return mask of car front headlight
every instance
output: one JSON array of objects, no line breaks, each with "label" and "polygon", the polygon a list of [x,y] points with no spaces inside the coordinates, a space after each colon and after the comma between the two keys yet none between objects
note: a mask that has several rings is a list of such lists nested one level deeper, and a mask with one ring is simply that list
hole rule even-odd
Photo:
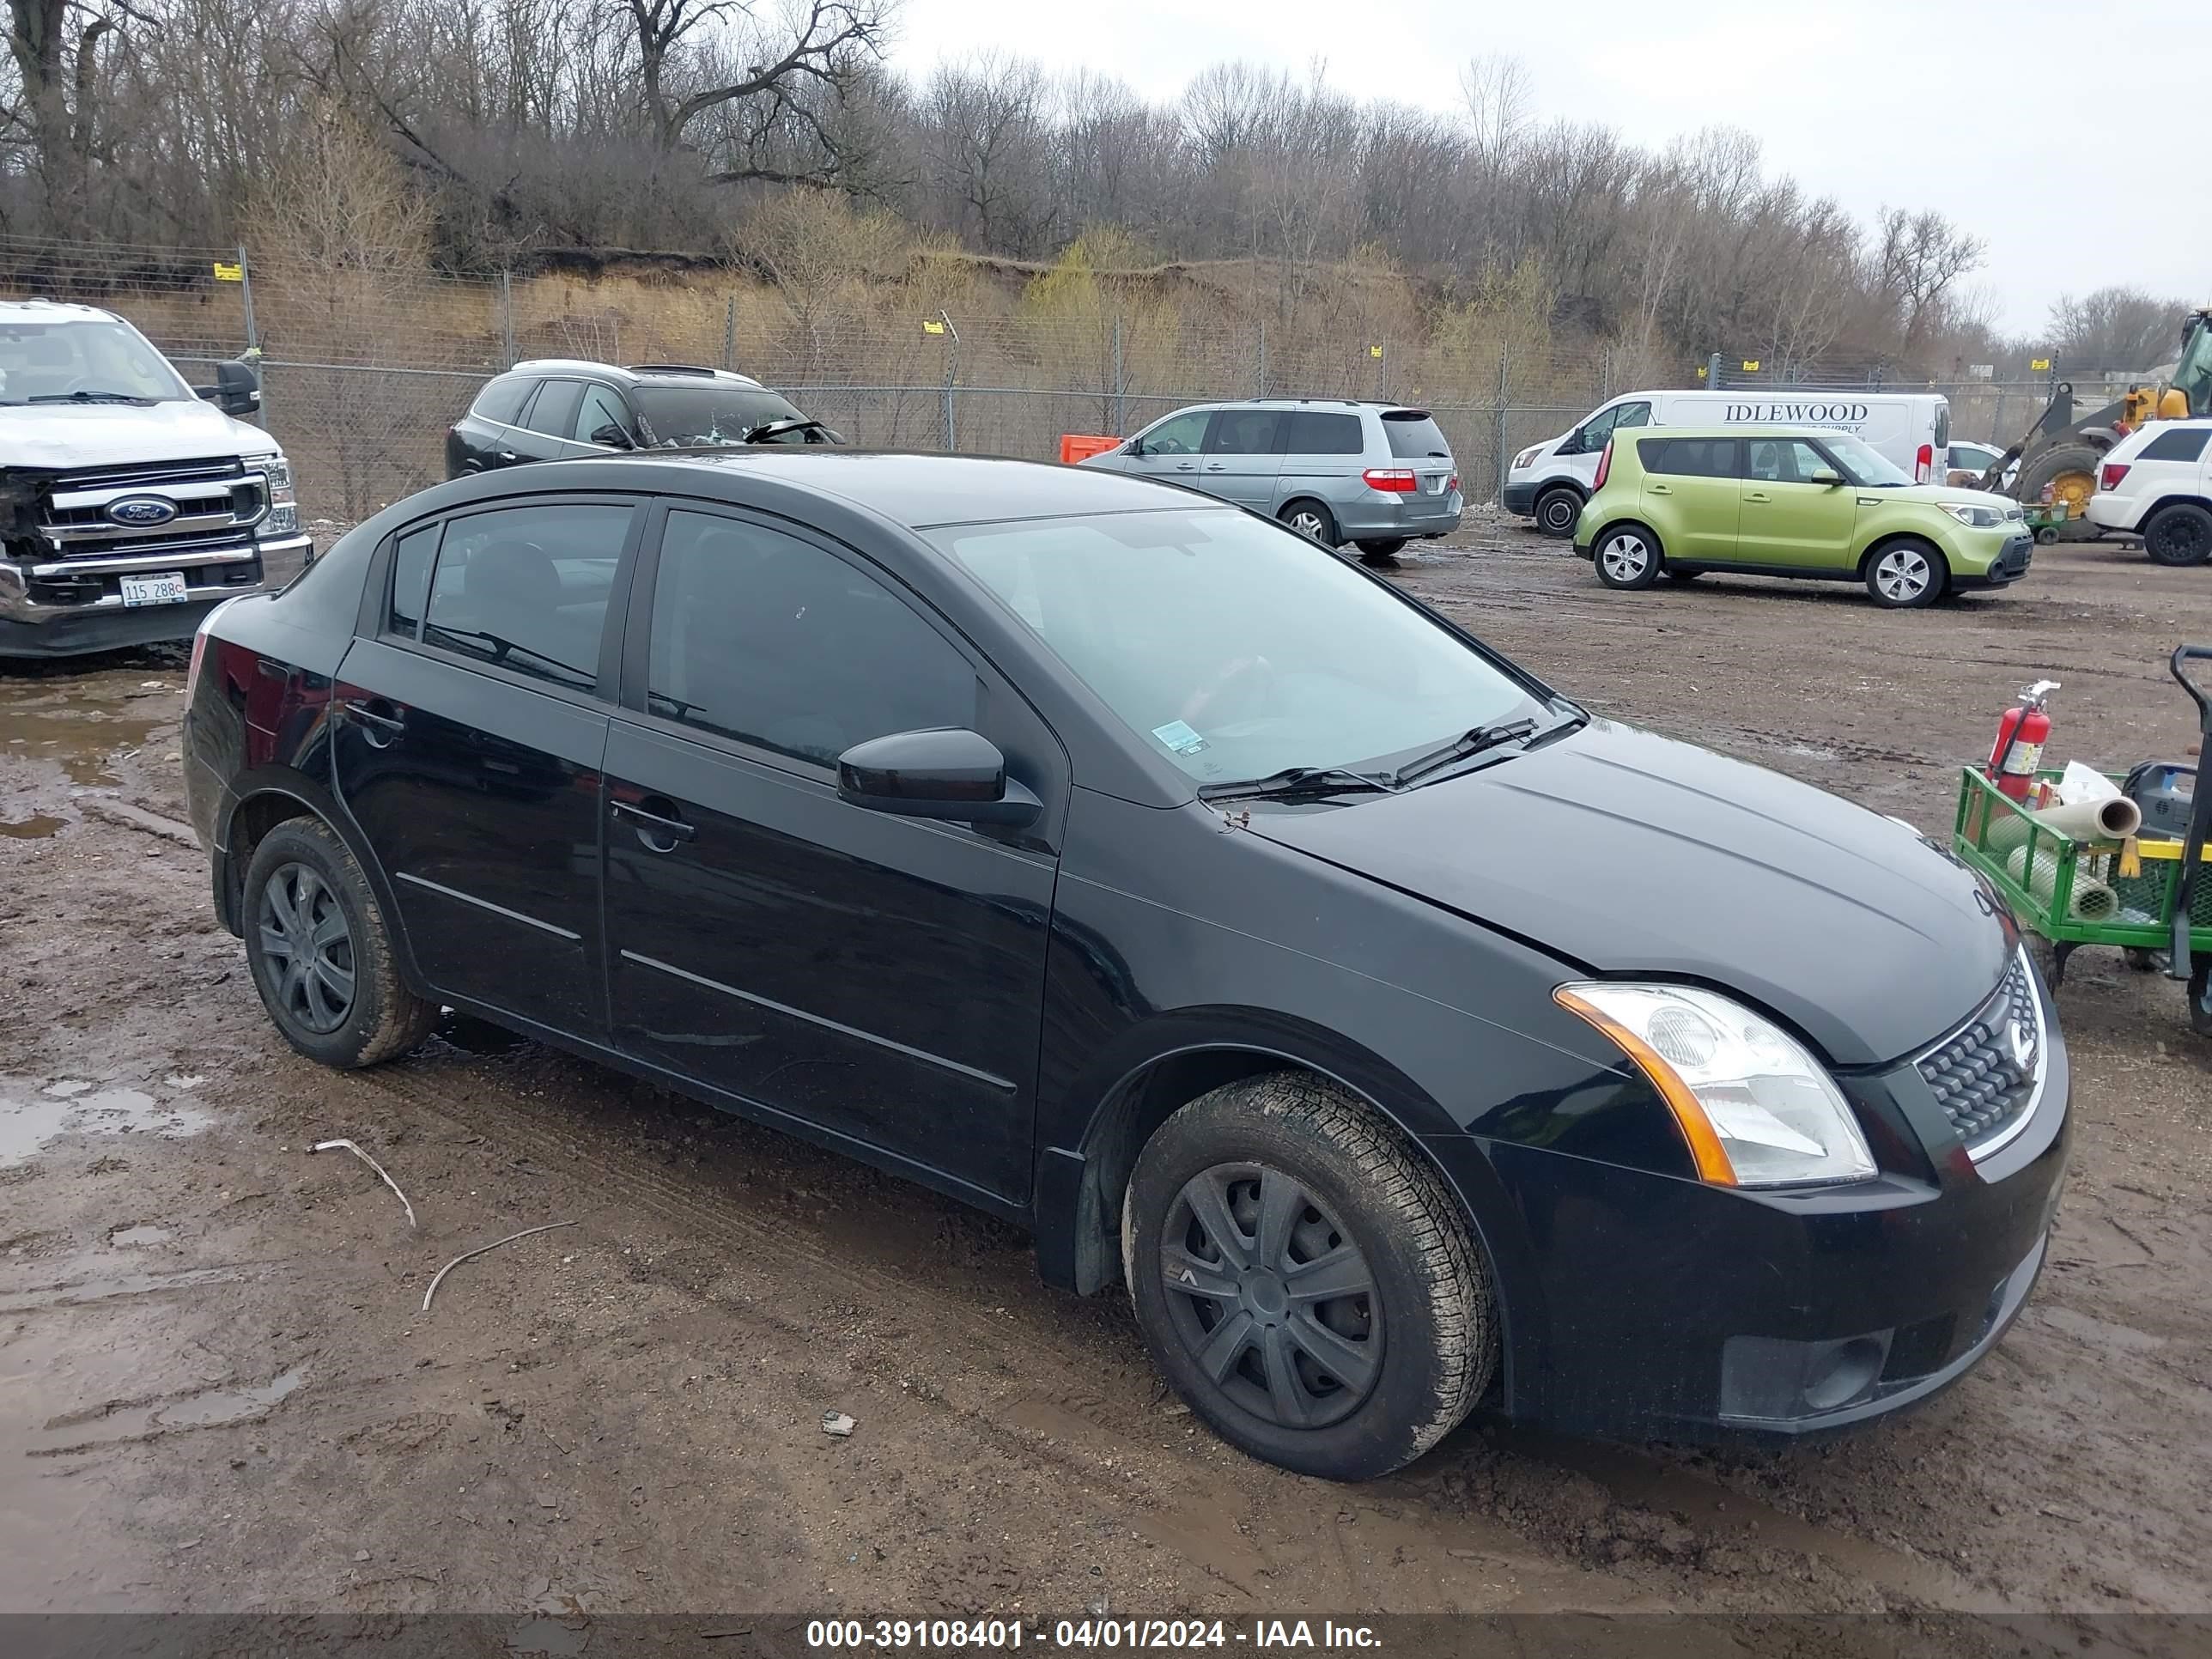
[{"label": "car front headlight", "polygon": [[274,452],[258,458],[252,464],[258,465],[264,476],[268,493],[269,506],[256,532],[263,538],[295,535],[300,529],[292,470],[287,459],[281,452]]},{"label": "car front headlight", "polygon": [[1943,503],[1942,509],[1963,525],[1978,528],[1995,527],[2003,521],[2003,514],[2000,509],[1972,504],[1959,504]]},{"label": "car front headlight", "polygon": [[1516,455],[1511,464],[1512,470],[1522,470],[1534,464],[1543,447],[1540,445],[1525,449]]},{"label": "car front headlight", "polygon": [[1559,986],[1553,1000],[1601,1031],[1644,1074],[1670,1108],[1687,1141],[1700,1179],[1715,1184],[1760,1188],[1837,1183],[1869,1178],[1877,1168],[1851,1110],[1827,1073],[1801,1044],[1774,1024],[1723,996],[1699,988],[1662,983],[1583,981]]}]

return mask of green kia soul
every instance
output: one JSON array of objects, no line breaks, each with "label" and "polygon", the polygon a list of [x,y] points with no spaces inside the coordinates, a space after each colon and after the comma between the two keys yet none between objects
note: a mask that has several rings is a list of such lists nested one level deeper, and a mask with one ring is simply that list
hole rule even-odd
[{"label": "green kia soul", "polygon": [[1712,571],[1863,582],[1877,604],[1900,608],[1924,606],[1952,590],[2005,586],[2027,573],[2034,544],[2017,504],[1993,494],[1914,482],[1867,444],[1849,434],[1825,430],[1736,428],[1646,428],[1619,433],[1607,448],[1575,532],[1575,548],[1607,586],[1638,590],[1662,574],[1680,581]]}]

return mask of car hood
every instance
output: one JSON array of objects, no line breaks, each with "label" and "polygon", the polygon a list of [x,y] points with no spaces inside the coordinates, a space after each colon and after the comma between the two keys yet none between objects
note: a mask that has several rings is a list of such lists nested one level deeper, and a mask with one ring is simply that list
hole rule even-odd
[{"label": "car hood", "polygon": [[1920,484],[1880,489],[1879,493],[1883,498],[1931,505],[1972,505],[1994,508],[2001,512],[2015,509],[2018,503],[1999,494],[1957,486],[1933,484]]},{"label": "car hood", "polygon": [[2009,941],[1976,876],[1899,823],[1768,770],[1630,727],[1595,721],[1554,743],[1407,793],[1316,811],[1252,811],[1250,832],[1525,939],[1595,974],[1690,980],[1726,990],[1782,1016],[1841,1066],[1881,1063],[1917,1048],[1960,1023],[1988,994],[2007,969]]},{"label": "car hood", "polygon": [[50,404],[0,407],[0,452],[9,466],[60,471],[140,462],[152,463],[275,453],[278,446],[266,433],[234,420],[205,401],[171,401],[146,406],[119,404]]}]

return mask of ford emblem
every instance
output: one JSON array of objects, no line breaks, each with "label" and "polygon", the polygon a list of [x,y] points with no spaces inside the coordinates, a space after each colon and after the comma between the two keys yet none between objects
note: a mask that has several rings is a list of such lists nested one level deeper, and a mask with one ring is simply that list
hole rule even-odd
[{"label": "ford emblem", "polygon": [[132,528],[150,528],[167,524],[178,517],[178,507],[171,499],[151,495],[138,495],[119,499],[108,504],[103,515],[115,525]]}]

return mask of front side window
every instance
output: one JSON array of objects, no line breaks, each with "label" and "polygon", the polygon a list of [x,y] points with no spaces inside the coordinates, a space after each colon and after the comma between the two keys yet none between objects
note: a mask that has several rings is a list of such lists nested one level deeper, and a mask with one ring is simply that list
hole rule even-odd
[{"label": "front side window", "polygon": [[570,435],[579,441],[605,445],[607,440],[597,435],[610,427],[627,439],[629,435],[629,415],[619,395],[605,386],[594,384],[586,388]]},{"label": "front side window", "polygon": [[1290,767],[1369,768],[1406,759],[1483,725],[1547,712],[1522,683],[1423,613],[1328,551],[1277,526],[1234,511],[1176,510],[949,527],[926,532],[935,544],[971,572],[1145,743],[1200,785],[1261,779]]},{"label": "front side window", "polygon": [[1164,455],[1195,455],[1201,451],[1211,416],[1209,410],[1185,410],[1163,422],[1141,436],[1146,453]]},{"label": "front side window", "polygon": [[1287,416],[1288,428],[1285,444],[1285,453],[1301,455],[1359,455],[1365,449],[1360,418],[1353,414],[1301,410],[1291,411]]},{"label": "front side window", "polygon": [[1206,446],[1207,453],[1265,455],[1275,453],[1280,420],[1279,413],[1276,410],[1231,408],[1220,412]]},{"label": "front side window", "polygon": [[1826,458],[1806,441],[1791,439],[1753,439],[1747,441],[1746,477],[1755,481],[1801,483],[1811,482],[1811,473],[1820,469],[1836,470]]},{"label": "front side window", "polygon": [[679,510],[668,516],[654,586],[647,684],[650,713],[822,766],[856,743],[898,732],[976,724],[979,682],[968,660],[900,597],[867,573],[813,544],[750,522]]},{"label": "front side window", "polygon": [[590,690],[597,683],[602,634],[612,586],[634,514],[627,506],[574,503],[501,508],[455,519],[447,525],[427,603],[422,641],[573,690]]},{"label": "front side window", "polygon": [[161,355],[135,330],[108,318],[76,320],[0,323],[0,404],[13,405],[110,403],[140,404],[191,400],[196,395]]},{"label": "front side window", "polygon": [[1644,402],[1616,405],[1601,411],[1584,424],[1581,430],[1575,453],[1595,453],[1600,451],[1616,429],[1644,426],[1650,422],[1650,404]]},{"label": "front side window", "polygon": [[[1907,487],[1914,481],[1900,468],[1862,440],[1845,432],[1824,434],[1823,445],[1834,458],[1833,465],[1851,484],[1863,488]],[[1832,464],[1825,459],[1816,459],[1813,465],[1824,466]]]}]

